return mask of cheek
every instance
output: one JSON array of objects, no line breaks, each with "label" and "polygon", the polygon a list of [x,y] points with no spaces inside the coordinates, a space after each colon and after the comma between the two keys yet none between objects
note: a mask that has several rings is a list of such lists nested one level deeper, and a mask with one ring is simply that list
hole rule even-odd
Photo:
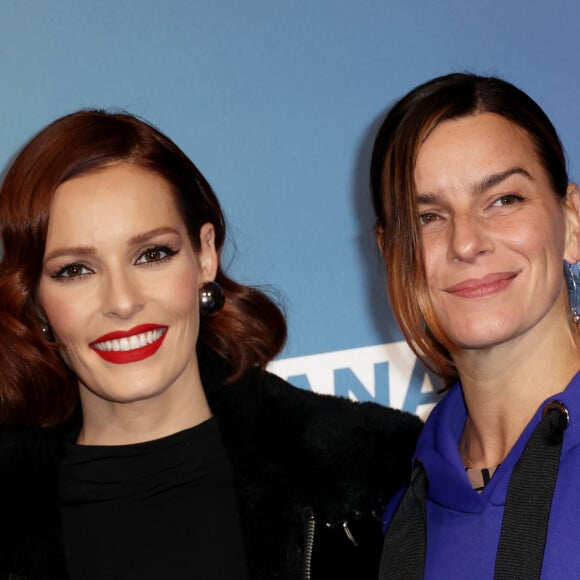
[{"label": "cheek", "polygon": [[542,257],[547,262],[546,267],[553,265],[559,270],[564,256],[565,246],[565,227],[564,220],[559,216],[553,216],[552,221],[542,220],[533,220],[528,223],[526,228],[522,228],[519,232],[515,231],[511,234],[511,241],[515,248],[520,248],[522,253],[526,253],[531,261],[535,257]]},{"label": "cheek", "polygon": [[430,288],[437,285],[437,275],[442,273],[446,260],[446,248],[441,243],[437,244],[434,240],[427,240],[427,242],[423,241],[423,257],[427,286]]},{"label": "cheek", "polygon": [[61,345],[59,352],[66,365],[76,373],[76,362],[79,358],[81,350],[88,342],[85,330],[88,324],[87,309],[75,307],[83,303],[78,300],[65,299],[59,294],[55,296],[48,292],[43,293],[39,292],[39,302],[51,327],[55,339]]},{"label": "cheek", "polygon": [[79,308],[76,306],[82,303],[77,299],[72,298],[67,294],[63,296],[63,292],[57,292],[43,291],[40,289],[38,299],[41,307],[44,312],[54,334],[59,341],[68,342],[80,334],[82,328],[86,328],[87,314],[87,308]]},{"label": "cheek", "polygon": [[188,268],[171,278],[171,283],[163,288],[163,292],[167,303],[167,309],[174,312],[177,317],[188,317],[196,320],[199,316],[199,296],[197,272]]}]

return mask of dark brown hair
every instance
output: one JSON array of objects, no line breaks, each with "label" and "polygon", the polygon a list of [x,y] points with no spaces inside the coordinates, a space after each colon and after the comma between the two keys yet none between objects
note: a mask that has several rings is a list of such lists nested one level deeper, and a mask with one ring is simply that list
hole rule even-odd
[{"label": "dark brown hair", "polygon": [[[114,163],[130,163],[157,174],[170,184],[179,211],[187,228],[194,250],[200,249],[200,228],[205,223],[212,223],[215,229],[215,243],[219,254],[224,245],[226,225],[220,205],[209,184],[191,160],[168,138],[151,125],[131,115],[89,110],[74,113],[58,119],[40,132],[26,145],[9,168],[0,191],[0,225],[4,246],[4,254],[0,267],[0,422],[47,426],[59,424],[69,418],[78,400],[77,379],[61,359],[57,345],[41,334],[42,316],[35,297],[42,266],[50,209],[55,191],[63,182]],[[215,280],[224,288],[226,306],[213,316],[201,317],[198,351],[209,349],[228,361],[231,381],[236,380],[252,368],[263,368],[281,350],[286,338],[286,324],[281,310],[261,290],[241,285],[226,276],[220,267]]]},{"label": "dark brown hair", "polygon": [[433,79],[415,88],[405,96],[390,110],[378,132],[373,149],[371,165],[371,190],[376,219],[376,232],[386,263],[388,292],[395,317],[408,343],[421,360],[449,383],[458,378],[449,350],[453,345],[439,323],[428,294],[419,221],[415,203],[414,172],[418,150],[433,129],[444,121],[486,112],[502,116],[528,134],[556,195],[565,198],[568,181],[565,155],[555,128],[538,104],[514,85],[495,77],[484,77],[471,74],[455,73]]}]

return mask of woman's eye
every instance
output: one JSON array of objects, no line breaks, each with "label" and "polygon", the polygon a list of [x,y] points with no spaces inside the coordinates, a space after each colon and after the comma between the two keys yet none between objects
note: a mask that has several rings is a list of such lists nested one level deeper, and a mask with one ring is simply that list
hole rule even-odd
[{"label": "woman's eye", "polygon": [[513,194],[512,194],[502,196],[493,202],[492,206],[506,206],[513,205],[523,200],[521,196]]},{"label": "woman's eye", "polygon": [[144,251],[139,257],[134,264],[146,264],[160,262],[165,260],[175,255],[178,252],[166,246],[155,246]]},{"label": "woman's eye", "polygon": [[65,266],[56,272],[52,277],[56,279],[78,278],[84,275],[92,273],[90,269],[81,264],[75,263]]},{"label": "woman's eye", "polygon": [[433,222],[438,220],[439,216],[436,214],[432,212],[426,212],[419,215],[419,220],[422,225],[426,225]]}]

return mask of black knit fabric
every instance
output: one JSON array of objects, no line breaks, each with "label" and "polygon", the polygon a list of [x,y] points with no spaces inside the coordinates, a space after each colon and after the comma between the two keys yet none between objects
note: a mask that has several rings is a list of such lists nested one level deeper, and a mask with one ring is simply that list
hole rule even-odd
[{"label": "black knit fabric", "polygon": [[69,444],[61,466],[60,491],[65,550],[71,580],[103,580],[107,579],[142,580],[166,578],[189,580],[193,578],[247,580],[247,572],[230,465],[220,438],[218,424],[215,418],[187,430],[152,442],[119,446],[84,446]]}]

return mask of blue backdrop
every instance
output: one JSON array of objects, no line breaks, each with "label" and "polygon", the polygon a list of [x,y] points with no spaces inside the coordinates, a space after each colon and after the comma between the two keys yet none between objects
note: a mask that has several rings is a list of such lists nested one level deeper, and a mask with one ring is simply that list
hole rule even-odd
[{"label": "blue backdrop", "polygon": [[230,273],[245,283],[268,284],[283,294],[290,327],[289,345],[273,368],[302,387],[386,403],[420,412],[433,400],[432,382],[402,344],[385,297],[383,273],[372,236],[367,177],[371,144],[380,119],[397,98],[430,77],[457,70],[500,75],[518,85],[535,98],[552,118],[568,150],[572,178],[578,177],[580,146],[580,85],[577,26],[580,19],[580,4],[574,0],[489,0],[485,2],[389,0],[132,0],[52,0],[1,0],[0,34],[1,94],[0,166],[5,168],[11,157],[37,130],[58,116],[83,107],[118,107],[149,119],[184,149],[214,186],[229,219],[231,241],[225,257]]}]

